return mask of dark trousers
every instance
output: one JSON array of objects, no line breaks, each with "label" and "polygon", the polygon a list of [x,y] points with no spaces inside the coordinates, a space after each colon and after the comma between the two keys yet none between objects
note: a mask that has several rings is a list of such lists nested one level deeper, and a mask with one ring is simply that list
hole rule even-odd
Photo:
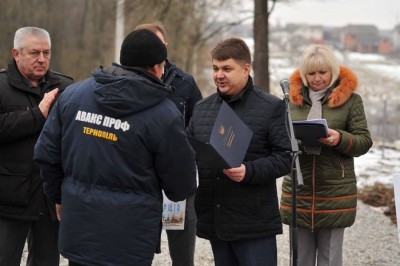
[{"label": "dark trousers", "polygon": [[56,221],[50,221],[50,217],[44,216],[39,220],[37,221],[26,221],[4,218],[0,218],[0,266],[20,266],[23,250],[26,241],[28,245],[28,252],[27,266],[59,266],[60,256],[58,250],[58,235],[59,223]]},{"label": "dark trousers", "polygon": [[271,235],[271,237],[231,241],[214,240],[210,241],[214,257],[215,266],[277,266],[277,252],[276,237]]},{"label": "dark trousers", "polygon": [[168,241],[170,255],[172,262],[172,266],[194,266],[195,240],[196,242],[196,223],[197,219],[194,207],[194,202],[195,194],[189,196],[186,200],[185,222],[184,226],[184,230],[166,230]]}]

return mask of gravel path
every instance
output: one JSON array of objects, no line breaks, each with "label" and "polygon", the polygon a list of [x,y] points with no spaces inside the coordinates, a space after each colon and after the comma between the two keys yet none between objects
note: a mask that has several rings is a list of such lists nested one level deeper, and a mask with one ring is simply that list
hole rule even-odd
[{"label": "gravel path", "polygon": [[[400,248],[397,227],[391,223],[389,218],[383,214],[382,208],[375,208],[358,201],[358,208],[356,222],[352,227],[345,229],[344,250],[344,266],[400,266]],[[290,255],[289,226],[284,225],[284,234],[277,236],[278,254],[278,266],[290,265]],[[195,264],[199,266],[214,266],[212,252],[209,243],[203,239],[197,238],[196,247]],[[171,265],[168,253],[168,246],[166,240],[166,234],[163,235],[162,252],[160,255],[156,255],[152,266],[158,266]]]},{"label": "gravel path", "polygon": [[[352,227],[346,229],[344,243],[344,266],[400,266],[400,247],[397,230],[397,227],[391,223],[389,218],[383,214],[382,209],[369,206],[359,201],[356,222]],[[197,238],[195,258],[195,264],[198,266],[214,266],[212,253],[209,242],[203,239]],[[289,228],[285,225],[283,234],[277,237],[278,249],[278,266],[290,265],[290,257]],[[172,263],[169,258],[167,241],[165,232],[163,232],[162,239],[162,253],[155,255],[152,266],[168,266]],[[67,260],[62,258],[60,266],[68,266]],[[25,253],[21,266],[25,265],[26,251]]]}]

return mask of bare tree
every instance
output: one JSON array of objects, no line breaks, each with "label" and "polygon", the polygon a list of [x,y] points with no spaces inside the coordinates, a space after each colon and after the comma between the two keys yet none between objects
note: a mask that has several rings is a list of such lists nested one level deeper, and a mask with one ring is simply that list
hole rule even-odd
[{"label": "bare tree", "polygon": [[[169,58],[177,64],[178,66],[194,75],[198,84],[203,91],[208,89],[211,80],[211,76],[206,75],[204,69],[211,69],[210,66],[209,46],[226,36],[225,33],[234,25],[241,23],[241,20],[232,15],[240,5],[240,0],[188,0],[184,1],[178,0],[152,0],[139,2],[126,0],[125,4],[126,8],[125,14],[126,18],[126,31],[128,32],[134,28],[138,24],[151,22],[156,20],[160,21],[166,26],[168,38],[168,50]],[[229,16],[225,15],[229,12]]]},{"label": "bare tree", "polygon": [[[111,64],[115,57],[115,41],[116,1],[106,0],[33,0],[29,1],[21,0],[1,0],[0,5],[0,38],[5,41],[0,43],[0,68],[5,67],[11,56],[13,37],[16,29],[25,26],[37,26],[47,29],[50,33],[52,41],[52,62],[51,68],[72,76],[76,81],[89,76],[92,70],[98,66]],[[241,6],[239,0],[138,0],[125,0],[125,8],[124,12],[125,28],[124,36],[141,23],[146,23],[158,20],[164,23],[168,31],[169,57],[180,67],[194,75],[201,88],[207,88],[212,80],[204,70],[210,68],[210,62],[209,49],[220,39],[224,38],[232,26],[242,23],[235,15]]]},{"label": "bare tree", "polygon": [[269,16],[275,6],[276,0],[272,0],[272,5],[270,11],[268,8],[268,0],[254,0],[254,21],[253,25],[254,41],[253,69],[254,71],[254,84],[258,86],[264,90],[268,92],[270,91],[269,86],[270,81],[269,66],[269,49],[268,45],[269,37],[269,31],[268,24]]},{"label": "bare tree", "polygon": [[1,67],[5,67],[11,58],[11,50],[13,46],[13,35],[18,28],[26,26],[35,26],[44,28],[50,32],[52,43],[52,53],[51,68],[71,76],[76,80],[89,76],[92,70],[100,64],[109,64],[111,60],[114,46],[113,38],[114,30],[113,24],[115,15],[113,14],[115,5],[114,1],[104,0],[71,0],[67,1],[59,0],[33,0],[29,1],[19,0],[2,0],[0,3],[0,35],[3,42],[0,43],[0,61]]}]

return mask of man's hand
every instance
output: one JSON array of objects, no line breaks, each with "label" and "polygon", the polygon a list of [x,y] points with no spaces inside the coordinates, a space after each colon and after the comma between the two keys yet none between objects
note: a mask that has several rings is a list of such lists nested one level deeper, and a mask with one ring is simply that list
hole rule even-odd
[{"label": "man's hand", "polygon": [[227,169],[223,169],[223,173],[229,177],[232,180],[236,182],[240,182],[244,179],[246,171],[244,164],[241,164],[239,167]]},{"label": "man's hand", "polygon": [[39,104],[39,108],[41,111],[44,117],[47,119],[50,108],[51,105],[55,99],[58,93],[59,89],[57,88],[56,88],[51,91],[47,93],[45,93],[43,98],[41,102]]},{"label": "man's hand", "polygon": [[57,218],[60,222],[61,220],[61,213],[62,205],[60,204],[56,204],[56,212]]}]

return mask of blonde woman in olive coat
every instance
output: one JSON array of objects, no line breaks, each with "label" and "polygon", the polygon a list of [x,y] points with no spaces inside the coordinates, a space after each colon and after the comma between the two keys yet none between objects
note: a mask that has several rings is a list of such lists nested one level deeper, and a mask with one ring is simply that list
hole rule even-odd
[{"label": "blonde woman in olive coat", "polygon": [[[290,78],[290,109],[293,121],[310,119],[325,118],[328,124],[328,137],[319,139],[322,145],[310,147],[300,144],[302,153],[299,157],[301,171],[303,175],[304,186],[298,188],[297,193],[296,209],[298,230],[298,265],[305,266],[314,266],[316,261],[318,266],[341,266],[344,229],[352,225],[356,216],[357,194],[356,178],[354,170],[354,157],[360,156],[368,152],[373,143],[368,129],[362,99],[355,91],[357,86],[357,76],[348,68],[340,65],[334,54],[326,45],[311,45],[304,51],[299,67]],[[292,196],[291,179],[288,175],[282,183],[281,212],[282,219],[285,224],[291,224],[291,208]]]}]

